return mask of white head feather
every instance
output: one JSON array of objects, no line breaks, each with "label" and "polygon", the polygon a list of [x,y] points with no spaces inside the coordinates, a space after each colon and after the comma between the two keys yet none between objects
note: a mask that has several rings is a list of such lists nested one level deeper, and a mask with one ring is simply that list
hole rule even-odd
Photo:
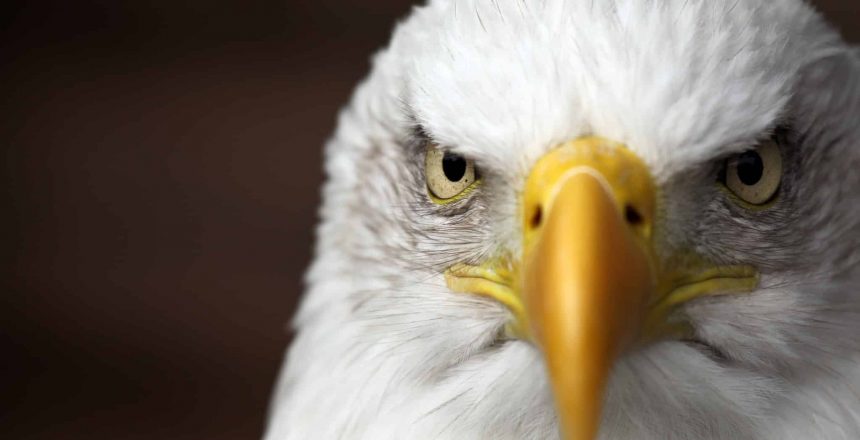
[{"label": "white head feather", "polygon": [[[437,1],[416,9],[396,30],[389,48],[375,57],[373,70],[341,114],[338,128],[326,151],[326,181],[316,257],[308,276],[308,291],[294,323],[297,331],[274,397],[267,440],[322,438],[550,438],[557,435],[556,419],[540,353],[527,342],[496,339],[509,316],[502,305],[447,290],[441,272],[449,264],[518,248],[517,195],[528,171],[536,159],[557,143],[591,133],[624,142],[648,163],[663,195],[668,245],[690,245],[713,258],[757,264],[762,273],[761,287],[750,295],[693,302],[686,307],[700,337],[722,353],[716,357],[681,341],[662,342],[627,355],[616,366],[607,392],[601,439],[860,439],[860,233],[860,60],[806,4],[793,0],[740,0],[729,2],[695,0]],[[781,207],[769,215],[749,216],[713,191],[712,161],[752,146],[763,134],[788,123],[796,150]],[[489,172],[481,197],[468,211],[439,216],[426,207],[423,178],[411,135],[417,124],[440,143],[474,159]]]}]

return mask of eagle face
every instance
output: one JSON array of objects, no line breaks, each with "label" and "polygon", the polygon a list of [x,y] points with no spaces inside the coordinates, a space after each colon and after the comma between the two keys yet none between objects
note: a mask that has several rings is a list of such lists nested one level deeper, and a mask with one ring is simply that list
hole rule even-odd
[{"label": "eagle face", "polygon": [[373,69],[340,116],[337,130],[326,149],[326,180],[316,252],[304,301],[294,323],[297,331],[275,393],[266,439],[391,438],[818,439],[860,438],[860,140],[860,59],[808,6],[799,1],[740,0],[735,2],[621,0],[516,2],[476,1],[430,1],[397,27],[389,47],[374,58]]}]

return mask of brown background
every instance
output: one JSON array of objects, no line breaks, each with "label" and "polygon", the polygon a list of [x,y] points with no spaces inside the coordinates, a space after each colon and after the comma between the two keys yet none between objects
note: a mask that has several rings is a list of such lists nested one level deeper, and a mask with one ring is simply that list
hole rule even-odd
[{"label": "brown background", "polygon": [[[408,13],[409,2],[398,0],[251,1],[205,0],[167,1],[59,0],[4,4],[0,45],[0,139],[4,148],[2,194],[11,207],[1,216],[10,271],[3,279],[0,438],[248,439],[260,437],[270,389],[289,338],[285,326],[301,290],[301,275],[309,259],[321,177],[320,146],[331,131],[336,112],[368,68],[368,55],[386,42],[394,20]],[[860,4],[852,0],[820,0],[819,4],[854,42],[860,39]]]}]

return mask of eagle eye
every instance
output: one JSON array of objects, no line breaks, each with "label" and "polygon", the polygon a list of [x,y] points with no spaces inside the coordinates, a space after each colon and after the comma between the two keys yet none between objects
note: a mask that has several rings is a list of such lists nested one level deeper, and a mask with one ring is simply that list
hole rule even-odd
[{"label": "eagle eye", "polygon": [[776,140],[771,139],[755,148],[736,155],[727,159],[724,168],[723,184],[734,194],[743,201],[753,205],[762,205],[772,200],[779,189],[783,173],[782,158],[779,146]]},{"label": "eagle eye", "polygon": [[428,189],[432,200],[438,203],[449,203],[457,200],[469,193],[478,180],[474,162],[459,155],[442,149],[435,145],[428,145],[425,156],[425,175]]}]

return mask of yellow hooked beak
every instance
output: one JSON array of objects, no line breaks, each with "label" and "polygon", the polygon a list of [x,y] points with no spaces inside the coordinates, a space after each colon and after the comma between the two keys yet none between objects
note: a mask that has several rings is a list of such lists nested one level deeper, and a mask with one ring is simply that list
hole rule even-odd
[{"label": "yellow hooked beak", "polygon": [[670,322],[669,316],[677,306],[697,297],[752,290],[757,284],[756,270],[745,266],[712,266],[691,254],[671,257],[671,270],[662,270],[656,257],[654,238],[656,207],[656,190],[647,166],[623,145],[593,137],[570,142],[550,151],[536,163],[526,181],[522,198],[523,251],[520,258],[503,257],[477,266],[457,265],[448,270],[446,277],[451,290],[488,296],[502,302],[511,310],[514,320],[508,328],[510,334],[533,341],[543,352],[554,395],[563,437],[574,440],[590,440],[595,438],[599,428],[604,389],[615,360],[633,344],[668,336],[682,336],[685,326]]},{"label": "yellow hooked beak", "polygon": [[644,319],[644,311],[656,287],[650,244],[655,206],[655,191],[647,168],[633,153],[619,145],[593,138],[567,144],[543,157],[535,166],[526,183],[523,200],[524,220],[524,240],[522,290],[532,337],[543,349],[556,400],[563,432],[572,439],[592,439],[597,432],[603,391],[613,362],[623,349],[637,338]]}]

